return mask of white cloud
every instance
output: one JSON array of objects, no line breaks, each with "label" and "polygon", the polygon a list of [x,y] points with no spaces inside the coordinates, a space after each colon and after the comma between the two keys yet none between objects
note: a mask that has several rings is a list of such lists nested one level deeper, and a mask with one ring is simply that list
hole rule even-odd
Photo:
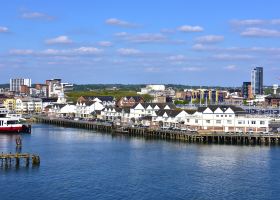
[{"label": "white cloud", "polygon": [[161,34],[155,33],[156,34],[148,33],[142,33],[144,34],[140,34],[127,37],[126,39],[132,42],[138,43],[155,42],[162,42],[166,40],[166,36],[165,36]]},{"label": "white cloud", "polygon": [[137,55],[141,53],[141,51],[136,49],[130,48],[121,48],[116,51],[121,55]]},{"label": "white cloud", "polygon": [[275,25],[280,24],[280,19],[272,19],[268,20],[262,19],[246,19],[242,20],[231,20],[230,23],[235,26],[252,26],[269,25]]},{"label": "white cloud", "polygon": [[74,42],[67,37],[69,36],[64,36],[64,35],[62,36],[57,36],[59,37],[49,39],[45,41],[47,45],[48,44],[50,45],[55,44],[70,44]]},{"label": "white cloud", "polygon": [[5,33],[9,32],[9,29],[7,27],[1,26],[0,27],[0,33]]},{"label": "white cloud", "polygon": [[204,29],[200,26],[196,26],[185,25],[178,27],[178,30],[182,32],[202,32]]},{"label": "white cloud", "polygon": [[192,47],[193,50],[198,51],[207,51],[218,50],[218,48],[214,46],[206,45],[198,43],[199,44],[194,44]]},{"label": "white cloud", "polygon": [[22,55],[45,56],[66,56],[85,55],[98,55],[102,53],[103,51],[104,50],[94,47],[87,46],[83,46],[78,48],[72,49],[47,49],[40,51],[36,51],[29,49],[13,49],[9,51],[9,54],[14,55]]},{"label": "white cloud", "polygon": [[198,37],[194,40],[196,40],[196,42],[203,43],[215,43],[220,42],[224,40],[224,36],[218,35],[206,35],[204,36]]},{"label": "white cloud", "polygon": [[241,54],[240,55],[232,54],[216,54],[218,55],[213,55],[212,58],[216,60],[222,60],[220,61],[225,60],[223,61],[230,60],[250,60],[254,58],[254,56]]},{"label": "white cloud", "polygon": [[233,71],[237,70],[237,67],[234,65],[229,65],[224,68],[224,69],[229,71]]},{"label": "white cloud", "polygon": [[25,19],[41,19],[48,20],[52,20],[55,18],[44,13],[38,12],[24,12],[26,13],[22,13],[21,17]]},{"label": "white cloud", "polygon": [[93,47],[79,47],[81,48],[74,49],[74,52],[81,54],[98,54],[102,52],[103,50]]},{"label": "white cloud", "polygon": [[266,23],[266,21],[261,19],[246,19],[244,20],[233,20],[230,22],[234,25],[239,26],[251,26],[258,25],[262,25]]},{"label": "white cloud", "polygon": [[179,54],[180,55],[169,56],[167,59],[171,61],[183,61],[187,59],[186,56]]},{"label": "white cloud", "polygon": [[119,37],[120,37],[120,39],[128,41],[134,43],[145,43],[162,42],[167,42],[167,37],[164,35],[160,33],[144,33],[133,35],[129,34],[125,32],[120,32],[122,33],[116,33],[115,35]]},{"label": "white cloud", "polygon": [[128,36],[129,34],[126,32],[117,32],[119,33],[115,33],[114,35],[120,37]]},{"label": "white cloud", "polygon": [[34,53],[34,51],[29,49],[13,49],[9,51],[9,54],[16,55],[30,55]]},{"label": "white cloud", "polygon": [[184,67],[180,69],[183,71],[194,72],[202,71],[206,69],[202,67]]},{"label": "white cloud", "polygon": [[99,44],[97,45],[105,47],[109,47],[113,45],[112,42],[108,41],[101,41],[97,43]]},{"label": "white cloud", "polygon": [[111,18],[109,19],[108,19],[104,22],[107,24],[116,26],[129,27],[135,27],[138,25],[125,21],[115,18]]},{"label": "white cloud", "polygon": [[252,28],[248,28],[240,34],[241,36],[252,37],[280,37],[280,31],[273,29],[266,29],[254,27],[250,27]]}]

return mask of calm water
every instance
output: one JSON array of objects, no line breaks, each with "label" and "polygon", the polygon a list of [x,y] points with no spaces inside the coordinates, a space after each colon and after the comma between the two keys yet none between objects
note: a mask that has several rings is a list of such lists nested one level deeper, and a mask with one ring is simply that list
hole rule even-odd
[{"label": "calm water", "polygon": [[[38,153],[41,157],[41,164],[39,168],[27,168],[22,165],[18,170],[14,167],[9,169],[0,168],[0,181],[1,185],[0,200],[26,200],[43,199],[47,200],[58,199],[76,200],[95,199],[105,200],[110,199],[148,199],[261,199],[279,199],[280,183],[280,147],[254,146],[197,145],[156,140],[146,140],[142,138],[129,138],[122,136],[112,136],[91,131],[37,124],[33,126],[32,134],[23,136],[23,147],[22,152],[29,152]],[[0,152],[15,152],[15,136],[0,135]]]}]

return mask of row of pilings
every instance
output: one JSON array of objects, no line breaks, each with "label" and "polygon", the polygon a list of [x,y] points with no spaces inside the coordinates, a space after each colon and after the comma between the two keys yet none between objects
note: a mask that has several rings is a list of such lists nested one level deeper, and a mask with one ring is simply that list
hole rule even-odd
[{"label": "row of pilings", "polygon": [[194,133],[186,131],[160,130],[161,129],[139,128],[132,127],[124,128],[116,127],[109,123],[105,122],[96,122],[77,120],[79,121],[58,118],[40,117],[36,117],[36,121],[40,123],[52,124],[54,125],[68,127],[79,128],[115,134],[123,134],[131,136],[138,136],[153,139],[162,139],[167,140],[182,141],[190,143],[211,144],[220,144],[243,145],[280,145],[280,134],[255,134],[225,133]]}]

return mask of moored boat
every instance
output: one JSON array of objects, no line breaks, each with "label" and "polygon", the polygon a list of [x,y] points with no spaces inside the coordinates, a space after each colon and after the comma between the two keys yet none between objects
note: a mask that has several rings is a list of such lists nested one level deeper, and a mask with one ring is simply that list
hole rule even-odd
[{"label": "moored boat", "polygon": [[20,118],[16,116],[8,116],[8,110],[2,105],[0,105],[0,132],[3,133],[23,133],[23,132],[27,133],[31,133],[31,126],[29,125],[25,125],[20,122]]}]

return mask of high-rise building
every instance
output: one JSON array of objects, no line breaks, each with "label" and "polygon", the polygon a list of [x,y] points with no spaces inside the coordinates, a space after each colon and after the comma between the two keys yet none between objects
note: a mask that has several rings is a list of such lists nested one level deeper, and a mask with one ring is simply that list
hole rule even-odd
[{"label": "high-rise building", "polygon": [[252,86],[251,82],[243,82],[242,89],[242,97],[245,99],[251,99],[253,97],[252,92]]},{"label": "high-rise building", "polygon": [[26,86],[31,87],[31,79],[20,78],[16,78],[14,79],[10,79],[10,91],[16,92],[20,92],[21,87],[22,85]]},{"label": "high-rise building", "polygon": [[251,78],[252,90],[252,94],[255,95],[262,95],[263,93],[263,67],[257,67],[253,69],[251,73]]}]

